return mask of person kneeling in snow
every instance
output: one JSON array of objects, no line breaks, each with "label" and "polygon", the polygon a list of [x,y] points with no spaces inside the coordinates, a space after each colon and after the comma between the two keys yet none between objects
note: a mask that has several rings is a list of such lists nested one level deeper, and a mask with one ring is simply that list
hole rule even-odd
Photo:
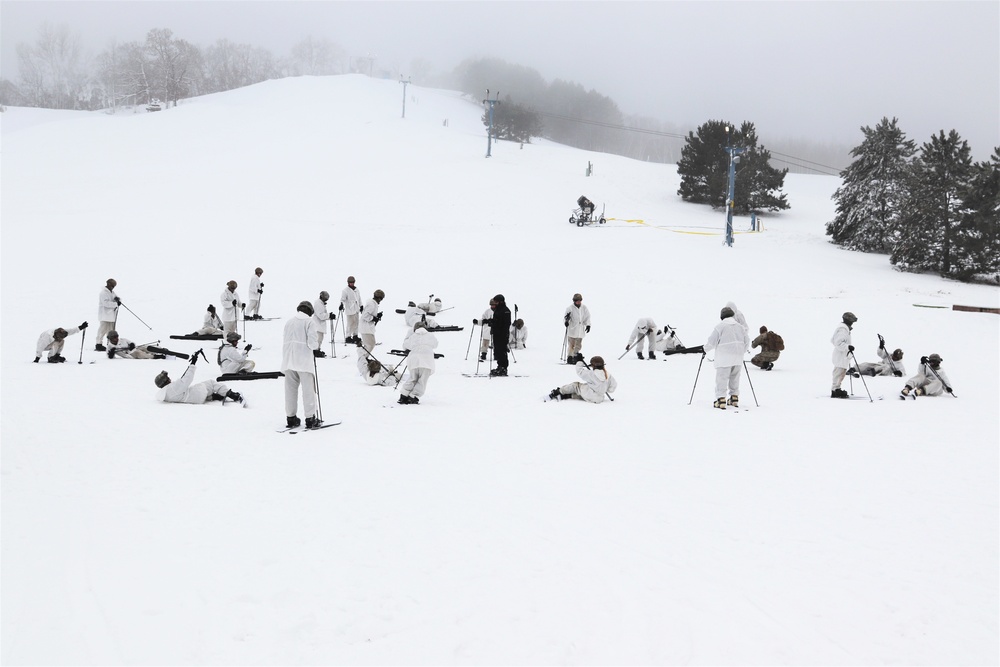
[{"label": "person kneeling in snow", "polygon": [[528,333],[527,328],[523,320],[519,318],[514,321],[510,328],[509,341],[509,347],[512,349],[526,349],[526,344]]},{"label": "person kneeling in snow", "polygon": [[911,391],[914,398],[922,395],[937,396],[945,392],[954,393],[950,385],[950,381],[944,371],[940,366],[943,360],[939,354],[935,353],[926,357],[922,357],[916,375],[908,379],[900,394],[901,399],[910,396]]},{"label": "person kneeling in snow", "polygon": [[249,373],[253,371],[255,367],[255,362],[247,358],[248,353],[252,349],[252,345],[247,344],[241,352],[236,346],[242,337],[236,332],[229,332],[226,336],[227,344],[220,348],[218,359],[222,373],[227,374]]},{"label": "person kneeling in snow", "polygon": [[752,348],[761,347],[761,352],[752,357],[751,363],[763,370],[772,370],[774,366],[774,362],[779,358],[781,352],[784,348],[783,339],[776,333],[768,330],[766,326],[761,326],[759,330],[760,335],[753,340],[751,344]]},{"label": "person kneeling in snow", "polygon": [[200,350],[192,356],[187,368],[177,381],[172,381],[167,372],[162,370],[153,381],[160,390],[157,395],[157,400],[173,403],[181,403],[200,404],[212,401],[222,401],[227,398],[240,403],[247,407],[246,403],[241,394],[229,390],[226,385],[213,380],[209,380],[196,384],[192,384],[195,374],[195,366],[199,354],[203,354]]},{"label": "person kneeling in snow", "polygon": [[426,383],[435,370],[435,359],[433,350],[438,346],[438,339],[427,330],[426,323],[419,321],[413,325],[413,331],[408,334],[403,344],[403,348],[408,351],[407,357],[409,374],[401,386],[401,392],[398,400],[398,404],[418,404],[420,398],[426,390]]},{"label": "person kneeling in snow", "polygon": [[43,331],[39,337],[36,346],[36,356],[33,361],[35,364],[39,362],[43,353],[48,352],[47,359],[48,363],[61,363],[66,361],[61,352],[64,346],[66,337],[71,334],[74,334],[87,328],[89,324],[85,321],[78,327],[74,327],[67,329],[60,327],[50,330]]},{"label": "person kneeling in snow", "polygon": [[130,340],[119,336],[118,332],[113,330],[107,333],[107,355],[109,359],[119,358],[136,359],[165,359],[165,355],[154,353],[148,350],[148,345],[143,345],[137,346]]},{"label": "person kneeling in snow", "polygon": [[603,402],[607,394],[615,392],[617,387],[617,382],[607,371],[603,358],[598,355],[591,358],[589,367],[583,360],[576,363],[576,371],[582,381],[573,382],[552,390],[549,395],[549,399],[565,400],[570,399],[578,399],[593,403],[599,403]]}]

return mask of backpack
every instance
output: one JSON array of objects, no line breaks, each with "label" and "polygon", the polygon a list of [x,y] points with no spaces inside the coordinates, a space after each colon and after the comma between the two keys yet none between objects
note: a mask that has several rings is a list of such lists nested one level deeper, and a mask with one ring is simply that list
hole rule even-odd
[{"label": "backpack", "polygon": [[782,351],[784,350],[784,344],[783,340],[781,336],[772,331],[773,332],[769,332],[769,343],[775,350]]}]

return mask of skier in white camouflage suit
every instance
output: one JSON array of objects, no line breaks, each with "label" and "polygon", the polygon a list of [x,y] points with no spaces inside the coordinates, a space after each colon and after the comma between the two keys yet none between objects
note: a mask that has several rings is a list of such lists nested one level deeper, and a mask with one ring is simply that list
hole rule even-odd
[{"label": "skier in white camouflage suit", "polygon": [[473,319],[473,325],[481,325],[480,361],[486,361],[492,338],[491,335],[491,324],[496,302],[492,299],[490,299],[488,308],[485,310],[480,319]]},{"label": "skier in white camouflage suit", "polygon": [[903,362],[904,351],[899,347],[890,353],[885,349],[884,340],[880,336],[880,342],[877,353],[882,361],[876,362],[861,362],[856,366],[852,366],[850,372],[856,377],[860,375],[877,376],[889,376],[902,377],[906,372]]},{"label": "skier in white camouflage suit", "polygon": [[356,281],[354,276],[348,276],[347,281],[347,287],[343,288],[339,309],[344,319],[345,344],[360,343],[358,335],[359,315],[362,309],[361,297],[356,287]]},{"label": "skier in white camouflage suit", "polygon": [[577,373],[581,380],[567,384],[552,390],[547,398],[558,400],[578,399],[593,403],[600,403],[604,401],[608,394],[616,392],[617,383],[614,377],[607,371],[603,358],[599,356],[595,356],[590,359],[589,367],[582,360],[575,363]]},{"label": "skier in white camouflage suit", "polygon": [[400,388],[399,404],[419,404],[419,400],[425,393],[428,379],[435,372],[435,363],[434,350],[438,345],[438,340],[427,328],[426,324],[422,321],[418,321],[413,325],[413,329],[407,336],[403,344],[403,348],[408,351],[407,358],[408,373]]},{"label": "skier in white camouflage suit", "polygon": [[626,346],[626,350],[635,348],[638,359],[644,359],[643,352],[644,345],[648,344],[648,353],[649,359],[656,359],[655,350],[657,324],[650,318],[639,318],[632,330]]},{"label": "skier in white camouflage suit", "polygon": [[903,399],[912,393],[913,397],[920,396],[939,396],[946,392],[953,395],[953,392],[949,378],[941,367],[943,360],[939,354],[935,353],[921,358],[916,375],[908,379],[900,394]]},{"label": "skier in white camouflage suit", "polygon": [[48,363],[61,363],[67,361],[61,354],[64,347],[66,336],[85,330],[89,324],[85,321],[78,326],[67,329],[60,327],[42,332],[39,337],[36,346],[36,356],[33,363],[38,363],[43,355],[48,352],[47,359]]},{"label": "skier in white camouflage suit", "polygon": [[166,371],[162,371],[155,377],[154,382],[160,390],[157,395],[157,400],[170,403],[178,403],[201,404],[212,401],[222,401],[227,398],[247,406],[242,395],[228,389],[226,385],[213,380],[209,380],[196,384],[192,384],[195,374],[195,367],[198,357],[198,352],[191,356],[189,364],[181,376],[176,381],[172,381]]},{"label": "skier in white camouflage suit", "polygon": [[704,352],[715,350],[714,365],[716,369],[716,380],[715,389],[717,398],[712,407],[725,410],[727,405],[739,407],[739,389],[744,355],[748,350],[750,342],[746,329],[736,320],[734,310],[727,305],[720,312],[721,321],[715,328],[704,345]]},{"label": "skier in white camouflage suit", "polygon": [[831,342],[834,347],[832,355],[833,370],[832,375],[831,398],[840,398],[845,399],[849,397],[848,393],[840,387],[850,367],[849,357],[855,349],[851,339],[851,329],[858,319],[852,312],[845,312],[842,317],[842,322],[838,324],[831,338]]},{"label": "skier in white camouflage suit", "polygon": [[566,364],[574,364],[584,358],[581,353],[583,337],[591,330],[591,317],[588,307],[582,304],[583,298],[579,292],[573,295],[573,303],[567,307],[564,316],[564,323],[567,330],[566,334],[568,343]]},{"label": "skier in white camouflage suit", "polygon": [[242,337],[236,332],[231,332],[226,335],[227,344],[220,349],[219,356],[219,361],[222,373],[227,374],[249,373],[253,371],[255,367],[255,361],[247,359],[247,355],[253,346],[247,344],[241,352],[237,346]]},{"label": "skier in white camouflage suit", "polygon": [[226,283],[226,289],[220,294],[220,300],[223,309],[221,317],[225,334],[236,330],[237,326],[238,314],[241,308],[245,306],[240,300],[239,294],[236,291],[238,285],[236,281],[231,280]]},{"label": "skier in white camouflage suit", "polygon": [[318,299],[313,302],[313,317],[317,339],[317,346],[313,353],[315,357],[321,358],[326,357],[326,353],[322,350],[322,346],[324,338],[329,322],[335,320],[335,314],[327,311],[327,304],[330,297],[328,292],[324,290],[320,292]]},{"label": "skier in white camouflage suit", "polygon": [[375,289],[373,296],[365,305],[360,315],[359,332],[362,343],[369,352],[373,352],[377,343],[375,335],[376,327],[384,314],[378,309],[385,295],[382,289]]}]

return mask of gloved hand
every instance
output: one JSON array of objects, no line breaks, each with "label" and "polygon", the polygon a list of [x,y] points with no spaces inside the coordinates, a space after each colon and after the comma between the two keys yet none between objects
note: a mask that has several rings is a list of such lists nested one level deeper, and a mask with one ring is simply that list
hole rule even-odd
[{"label": "gloved hand", "polygon": [[568,319],[564,324],[564,325],[567,329],[569,325]]},{"label": "gloved hand", "polygon": [[344,309],[344,304],[340,302],[338,310],[343,311]]},{"label": "gloved hand", "polygon": [[945,386],[945,390],[950,394],[954,392],[953,391],[951,387],[947,386]]},{"label": "gloved hand", "polygon": [[116,348],[109,348],[107,351],[107,355],[109,359],[113,359],[115,356]]},{"label": "gloved hand", "polygon": [[113,299],[113,300],[116,304],[121,305],[121,301],[119,297],[115,296]]},{"label": "gloved hand", "polygon": [[898,370],[894,370],[896,371],[893,371],[893,375],[896,377],[902,377],[902,372]]},{"label": "gloved hand", "polygon": [[136,347],[133,341],[128,344],[128,347],[129,351],[133,351]]},{"label": "gloved hand", "polygon": [[245,303],[241,303],[240,306],[241,309],[245,309],[246,308],[246,304]]},{"label": "gloved hand", "polygon": [[382,319],[383,313],[383,312],[379,311],[376,315],[373,320],[376,324]]},{"label": "gloved hand", "polygon": [[588,333],[591,331],[591,326],[589,325],[588,324],[585,328],[585,332]]},{"label": "gloved hand", "polygon": [[884,338],[880,335],[878,335],[879,343],[879,349],[885,349],[885,345]]},{"label": "gloved hand", "polygon": [[237,300],[235,299],[234,298],[231,302],[231,304],[234,308],[237,307]]},{"label": "gloved hand", "polygon": [[40,359],[40,357],[36,356],[33,361],[33,363],[39,363]]},{"label": "gloved hand", "polygon": [[848,345],[848,351],[852,353],[853,353],[855,348],[854,347],[853,345]]},{"label": "gloved hand", "polygon": [[474,318],[472,321],[474,325],[480,325],[479,320]]},{"label": "gloved hand", "polygon": [[259,290],[262,290],[263,286],[264,288],[264,284],[262,281],[260,284]]},{"label": "gloved hand", "polygon": [[191,357],[189,364],[194,366],[197,362],[198,358],[198,353],[194,353]]},{"label": "gloved hand", "polygon": [[922,356],[920,359],[920,363],[925,365],[928,364],[928,360],[929,361],[927,356]]},{"label": "gloved hand", "polygon": [[330,320],[334,320],[336,319],[336,315],[333,313],[329,313],[329,318]]},{"label": "gloved hand", "polygon": [[244,350],[247,354],[252,348],[252,344],[247,344],[244,349]]},{"label": "gloved hand", "polygon": [[88,326],[88,322],[84,321],[83,323],[79,325],[79,329],[81,330],[85,330]]}]

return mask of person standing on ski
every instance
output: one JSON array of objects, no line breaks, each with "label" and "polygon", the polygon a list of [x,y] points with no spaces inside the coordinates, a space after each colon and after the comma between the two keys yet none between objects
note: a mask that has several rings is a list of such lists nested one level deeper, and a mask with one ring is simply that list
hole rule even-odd
[{"label": "person standing on ski", "polygon": [[380,289],[375,289],[373,296],[366,304],[360,316],[359,331],[363,346],[370,352],[374,352],[374,348],[377,344],[375,336],[375,329],[382,317],[382,312],[379,311],[379,306],[385,296],[384,292]]},{"label": "person standing on ski", "polygon": [[941,367],[942,359],[939,354],[935,353],[921,358],[916,375],[908,379],[900,394],[901,398],[909,397],[911,390],[914,398],[918,396],[938,396],[945,392],[952,394],[953,392],[949,378]]},{"label": "person standing on ski", "polygon": [[481,325],[480,361],[486,361],[491,339],[491,327],[492,319],[496,303],[493,299],[490,299],[488,307],[484,312],[480,319],[473,319],[473,325]]},{"label": "person standing on ski", "polygon": [[573,364],[584,359],[581,353],[583,337],[591,330],[591,318],[589,310],[582,302],[583,298],[579,292],[573,295],[573,304],[566,309],[564,316],[564,323],[567,330],[568,349],[567,356],[567,364]]},{"label": "person standing on ski", "polygon": [[335,320],[335,314],[327,312],[327,304],[330,297],[328,291],[321,291],[317,300],[313,302],[313,308],[314,312],[313,317],[317,340],[317,346],[313,352],[314,356],[320,358],[326,357],[326,353],[322,350],[322,346],[329,320],[330,321]]},{"label": "person standing on ski", "polygon": [[604,401],[607,395],[616,391],[617,385],[615,378],[608,373],[603,358],[599,356],[595,356],[590,359],[589,368],[583,360],[576,362],[576,371],[581,380],[553,389],[549,394],[549,399],[561,400],[578,399],[593,403],[600,403]]},{"label": "person standing on ski", "polygon": [[738,407],[740,380],[744,356],[748,349],[750,341],[746,330],[735,318],[735,311],[727,305],[720,312],[721,321],[715,328],[704,345],[704,352],[715,350],[714,365],[716,369],[716,398],[713,407],[725,410],[727,405]]},{"label": "person standing on ski", "polygon": [[644,359],[643,354],[643,346],[648,343],[649,359],[655,360],[656,329],[658,325],[650,318],[640,318],[634,327],[629,338],[626,346],[626,350],[631,349],[634,343],[638,359]]},{"label": "person standing on ski", "polygon": [[490,372],[490,376],[505,377],[508,373],[509,330],[511,325],[511,313],[505,302],[505,298],[502,294],[498,294],[493,297],[495,304],[491,324],[492,342],[496,367]]},{"label": "person standing on ski", "polygon": [[361,342],[358,336],[359,314],[362,308],[361,297],[355,285],[355,276],[347,276],[347,285],[342,292],[339,309],[345,318],[344,322],[345,342],[347,344]]},{"label": "person standing on ski", "polygon": [[220,298],[223,309],[221,317],[224,326],[223,327],[225,333],[236,331],[238,314],[241,306],[246,306],[240,301],[240,297],[236,291],[238,285],[236,281],[230,280],[227,284],[225,290],[221,293]]},{"label": "person standing on ski", "polygon": [[231,332],[226,335],[227,344],[220,349],[219,356],[219,361],[222,373],[227,374],[249,373],[253,371],[255,367],[255,362],[246,358],[252,346],[248,343],[242,352],[236,346],[242,337],[236,332]]},{"label": "person standing on ski", "polygon": [[121,302],[114,290],[117,285],[116,279],[110,278],[106,281],[106,286],[99,291],[99,303],[98,316],[99,326],[95,348],[95,351],[106,351],[106,347],[103,344],[106,335],[115,328],[115,324],[117,317],[117,310]]},{"label": "person standing on ski", "polygon": [[85,321],[78,327],[72,327],[68,329],[60,327],[50,330],[43,331],[40,335],[36,344],[36,356],[33,362],[38,363],[45,352],[49,352],[47,358],[48,363],[61,363],[66,361],[61,352],[64,347],[66,336],[85,330],[89,324]]},{"label": "person standing on ski", "polygon": [[264,285],[260,279],[263,272],[263,268],[257,267],[255,270],[254,275],[251,279],[249,289],[249,304],[246,319],[260,319],[259,310],[260,300]]},{"label": "person standing on ski", "polygon": [[403,348],[408,351],[407,358],[408,375],[402,384],[398,404],[418,404],[420,397],[424,395],[428,379],[435,372],[435,363],[434,350],[438,345],[438,339],[428,330],[425,321],[417,321],[403,343]]},{"label": "person standing on ski", "polygon": [[751,347],[755,348],[760,347],[762,351],[751,358],[751,363],[763,370],[773,370],[774,362],[780,357],[780,351],[784,349],[784,343],[780,336],[774,332],[768,330],[766,326],[761,326],[759,330],[760,335],[752,341]]},{"label": "person standing on ski", "polygon": [[301,301],[297,307],[295,315],[284,325],[281,371],[285,374],[284,393],[287,428],[294,428],[300,426],[302,422],[297,416],[298,396],[301,389],[304,412],[307,416],[305,424],[308,429],[318,426],[320,422],[317,409],[315,362],[313,352],[316,348],[316,333],[313,317],[313,306],[307,301]]},{"label": "person standing on ski", "polygon": [[834,347],[832,354],[833,371],[832,375],[831,398],[841,398],[845,399],[849,397],[848,393],[840,387],[850,366],[849,356],[855,349],[852,344],[851,333],[853,325],[859,319],[851,312],[845,312],[842,317],[842,322],[838,324],[831,338],[831,342]]}]

